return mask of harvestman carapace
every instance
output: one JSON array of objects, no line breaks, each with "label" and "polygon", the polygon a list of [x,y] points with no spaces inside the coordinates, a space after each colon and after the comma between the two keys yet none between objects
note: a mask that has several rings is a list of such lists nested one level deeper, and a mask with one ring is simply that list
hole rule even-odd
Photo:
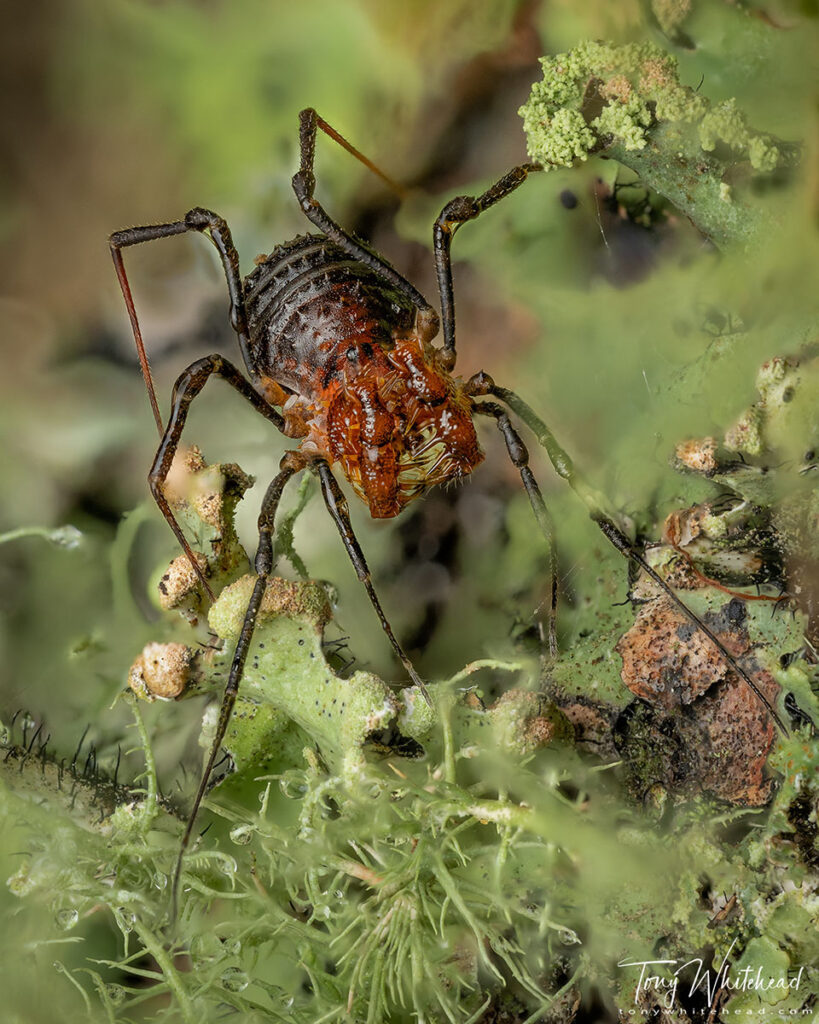
[{"label": "harvestman carapace", "polygon": [[[232,661],[215,734],[180,847],[172,888],[174,913],[182,861],[235,702],[262,597],[274,565],[272,539],[276,512],[287,481],[306,468],[317,475],[325,503],[395,653],[427,700],[429,695],[395,636],[372,585],[369,569],[352,527],[347,502],[331,470],[336,463],[374,518],[391,518],[430,487],[467,476],[483,459],[473,420],[477,414],[496,421],[550,551],[551,581],[550,650],[556,652],[554,621],[557,587],[551,520],[528,462],[529,454],[507,411],[515,413],[534,433],[558,474],[576,491],[608,540],[652,579],[712,643],[785,731],[774,709],[716,635],[676,595],[614,522],[546,425],[523,400],[481,371],[466,380],[453,375],[456,359],[455,314],[450,249],[454,232],[518,188],[540,165],[517,165],[478,197],[459,196],[447,203],[433,225],[433,245],[441,315],[406,279],[370,247],[341,228],[315,199],[314,153],[319,128],[393,187],[398,187],[310,108],[300,113],[300,167],[291,184],[303,212],[320,233],[301,236],[277,246],[243,281],[228,223],[211,211],[195,207],[180,220],[122,230],[111,235],[110,246],[161,442],[149,474],[150,489],[209,597],[213,596],[207,577],[177,522],[163,490],[193,400],[212,376],[220,376],[286,437],[299,440],[285,455],[262,501],[255,566],[257,577]],[[180,374],[173,389],[169,422],[163,425],[121,251],[124,247],[190,232],[204,233],[215,245],[224,269],[230,301],[229,321],[238,339],[246,375],[218,353],[196,360]],[[438,348],[432,344],[441,327],[444,339]]]}]

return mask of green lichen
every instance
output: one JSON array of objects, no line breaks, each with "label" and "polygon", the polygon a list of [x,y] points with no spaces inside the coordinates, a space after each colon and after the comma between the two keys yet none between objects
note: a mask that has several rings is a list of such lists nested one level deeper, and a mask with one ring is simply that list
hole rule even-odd
[{"label": "green lichen", "polygon": [[[346,679],[337,675],[327,663],[322,648],[323,627],[329,619],[329,608],[324,590],[312,582],[292,583],[276,577],[269,582],[259,613],[252,643],[248,653],[242,685],[244,697],[264,702],[283,714],[319,745],[325,757],[338,767],[353,771],[363,764],[362,746],[367,737],[386,728],[399,712],[396,696],[379,678],[370,673],[358,671]],[[241,630],[255,577],[245,576],[225,589],[209,612],[209,623],[216,636],[234,643]]]},{"label": "green lichen", "polygon": [[[585,41],[567,53],[542,58],[543,80],[533,85],[529,101],[520,109],[531,158],[546,168],[567,167],[598,152],[610,156],[636,171],[646,185],[670,199],[719,245],[751,239],[759,219],[753,208],[731,195],[732,203],[726,203],[729,169],[738,162],[747,161],[754,172],[765,175],[793,161],[793,150],[770,136],[752,129],[733,98],[712,106],[706,98],[679,81],[676,59],[652,43],[613,44]],[[723,160],[712,155],[718,146],[727,148],[731,156]]]}]

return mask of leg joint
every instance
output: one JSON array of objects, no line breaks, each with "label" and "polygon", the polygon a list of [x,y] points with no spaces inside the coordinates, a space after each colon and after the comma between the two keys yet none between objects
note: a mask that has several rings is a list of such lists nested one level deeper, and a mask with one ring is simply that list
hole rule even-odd
[{"label": "leg joint", "polygon": [[206,209],[197,207],[186,213],[184,220],[187,227],[193,230],[202,231],[211,228],[225,230],[227,225],[223,218],[211,211]]}]

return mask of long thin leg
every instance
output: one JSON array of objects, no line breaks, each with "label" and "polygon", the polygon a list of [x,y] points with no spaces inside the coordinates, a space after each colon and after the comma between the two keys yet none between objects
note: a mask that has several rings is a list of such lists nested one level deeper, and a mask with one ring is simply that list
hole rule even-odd
[{"label": "long thin leg", "polygon": [[495,402],[484,402],[474,405],[474,413],[494,417],[504,439],[511,461],[519,471],[534,514],[543,535],[547,542],[550,574],[550,608],[548,634],[550,654],[555,657],[558,652],[556,633],[556,614],[558,594],[558,580],[554,524],[535,478],[529,466],[529,453],[524,443],[512,424],[507,412]]},{"label": "long thin leg", "polygon": [[280,471],[270,484],[265,495],[258,521],[259,539],[254,566],[257,577],[247,608],[233,658],[221,705],[215,733],[178,852],[171,890],[171,921],[175,920],[183,857],[189,844],[200,807],[235,705],[246,659],[268,580],[274,565],[272,540],[276,513],[285,486],[292,476],[304,468],[304,460],[290,451],[282,459]]},{"label": "long thin leg", "polygon": [[317,460],[312,464],[320,480],[324,500],[327,508],[336,525],[350,559],[358,577],[363,584],[382,627],[398,657],[415,685],[419,687],[427,702],[431,705],[431,699],[424,683],[416,672],[410,660],[398,642],[386,617],[373,586],[370,572],[361,548],[352,528],[347,501],[328,465],[324,460]]},{"label": "long thin leg", "polygon": [[471,394],[493,395],[501,400],[521,418],[537,437],[538,442],[545,450],[555,470],[579,496],[586,506],[590,516],[610,542],[622,555],[636,564],[655,582],[675,605],[711,642],[731,668],[738,674],[767,709],[782,734],[788,736],[788,731],[772,705],[761,692],[749,674],[737,661],[716,635],[682,600],[616,525],[612,516],[607,512],[602,498],[586,482],[575,468],[572,460],[556,439],[548,427],[523,399],[508,389],[499,386],[486,374],[476,374],[469,382],[467,387]]},{"label": "long thin leg", "polygon": [[318,229],[347,252],[351,257],[369,267],[385,281],[403,293],[419,310],[426,322],[430,337],[437,333],[438,316],[422,294],[390,265],[371,250],[357,241],[329,216],[314,196],[315,184],[314,166],[316,135],[318,126],[392,186],[391,181],[332,128],[318,116],[315,110],[308,108],[300,112],[300,168],[292,180],[293,189],[305,215]]},{"label": "long thin leg", "polygon": [[479,197],[463,196],[455,197],[446,204],[433,226],[433,238],[436,272],[439,290],[444,341],[442,352],[449,370],[454,366],[456,358],[455,313],[453,283],[450,251],[452,238],[461,224],[475,218],[515,190],[525,181],[529,174],[544,169],[538,164],[529,163],[514,167]]},{"label": "long thin leg", "polygon": [[196,361],[184,370],[177,380],[173,389],[171,415],[153,462],[148,478],[153,497],[184,551],[211,600],[213,596],[210,586],[181,529],[163,492],[163,487],[179,444],[191,402],[200,392],[210,377],[215,374],[223,379],[252,404],[254,408],[283,431],[284,423],[282,416],[258,394],[237,368],[218,354],[214,354]]},{"label": "long thin leg", "polygon": [[125,247],[193,231],[207,233],[219,253],[225,274],[230,300],[230,323],[238,337],[243,359],[248,372],[253,377],[254,373],[249,354],[249,343],[238,255],[228,226],[225,220],[211,211],[194,207],[182,220],[155,225],[136,227],[116,232],[109,237],[109,247],[131,324],[138,355],[150,402],[160,435],[164,432],[150,368],[121,251]]}]

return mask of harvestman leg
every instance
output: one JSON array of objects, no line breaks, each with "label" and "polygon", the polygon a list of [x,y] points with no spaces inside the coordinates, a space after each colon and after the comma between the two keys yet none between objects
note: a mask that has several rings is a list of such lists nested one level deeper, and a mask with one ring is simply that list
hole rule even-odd
[{"label": "harvestman leg", "polygon": [[[480,196],[458,196],[447,203],[436,220],[433,229],[434,257],[440,298],[444,343],[441,351],[446,367],[451,370],[456,363],[455,311],[453,279],[451,261],[451,240],[461,224],[474,219],[518,188],[531,173],[543,170],[539,164],[530,163],[514,167]],[[547,543],[550,574],[549,650],[553,657],[557,654],[556,621],[558,590],[557,561],[552,520],[535,479],[528,465],[528,452],[502,409],[491,402],[481,406],[475,406],[475,411],[495,417],[505,441],[510,458],[520,473],[536,519]]]},{"label": "harvestman leg", "polygon": [[249,358],[249,343],[238,254],[226,221],[211,211],[194,207],[182,220],[127,229],[113,233],[109,239],[110,250],[131,324],[138,355],[150,402],[159,433],[164,432],[149,364],[121,251],[123,248],[192,231],[207,233],[219,253],[226,279],[230,300],[230,323],[238,337],[243,359],[249,374],[253,376],[252,364]]},{"label": "harvestman leg", "polygon": [[452,238],[462,223],[476,219],[479,215],[518,188],[527,178],[529,174],[543,169],[540,164],[529,163],[514,167],[479,197],[463,196],[456,197],[448,202],[435,222],[433,230],[434,255],[440,298],[444,343],[442,351],[448,369],[453,369],[456,360],[455,313],[453,282],[450,251]]},{"label": "harvestman leg", "polygon": [[371,575],[362,550],[352,528],[347,501],[327,462],[323,460],[315,460],[313,466],[319,478],[326,507],[336,525],[348,555],[359,579],[363,584],[379,619],[382,628],[389,639],[393,648],[413,682],[421,691],[428,703],[432,705],[430,696],[423,682],[417,674],[411,662],[398,642],[384,613],[372,583]]},{"label": "harvestman leg", "polygon": [[[779,729],[787,736],[787,730],[774,709],[750,677],[713,632],[676,594],[631,543],[605,511],[599,497],[575,471],[572,461],[545,424],[523,400],[507,389],[495,385],[488,375],[480,373],[471,378],[468,389],[472,395],[494,395],[511,408],[534,432],[540,445],[545,448],[555,470],[581,498],[588,509],[591,517],[615,548],[645,571],[695,626],[706,635],[729,665],[733,667],[768,710]],[[538,164],[524,164],[512,169],[479,197],[457,196],[444,207],[434,226],[435,259],[441,302],[444,343],[443,352],[450,366],[454,365],[456,355],[454,298],[451,267],[450,249],[452,236],[461,224],[476,217],[520,186],[532,172],[543,169]],[[516,465],[511,436],[498,416],[498,425],[504,434],[510,456]],[[524,484],[539,523],[541,519],[531,491],[524,477]],[[556,599],[555,581],[553,577],[553,603]],[[491,409],[488,414],[497,416]]]},{"label": "harvestman leg", "polygon": [[296,453],[288,452],[282,459],[279,472],[267,489],[258,521],[259,539],[254,565],[257,576],[236,646],[221,705],[215,733],[178,853],[172,885],[171,920],[175,920],[179,885],[183,858],[190,841],[199,809],[203,798],[236,701],[245,663],[269,577],[274,567],[272,539],[276,514],[283,491],[288,481],[305,467],[305,459]]},{"label": "harvestman leg", "polygon": [[541,446],[545,449],[553,467],[585,504],[591,518],[610,542],[623,556],[632,561],[654,581],[675,605],[710,641],[728,664],[743,680],[764,706],[783,735],[788,736],[788,731],[772,705],[761,692],[749,674],[738,662],[716,635],[684,602],[616,525],[611,515],[605,510],[601,497],[592,489],[575,468],[572,460],[544,422],[524,400],[508,389],[496,385],[487,374],[477,374],[470,382],[473,386],[473,394],[493,395],[501,400],[532,430]]},{"label": "harvestman leg", "polygon": [[314,196],[315,186],[314,166],[316,135],[318,127],[401,194],[402,190],[319,116],[311,107],[300,112],[300,168],[292,180],[294,192],[306,217],[323,233],[342,248],[354,259],[369,267],[386,282],[401,291],[417,308],[430,337],[437,333],[438,317],[434,310],[418,290],[389,264],[355,239],[330,217]]},{"label": "harvestman leg", "polygon": [[551,656],[556,657],[558,653],[556,634],[557,572],[554,541],[554,524],[534,475],[528,465],[529,453],[524,443],[512,424],[506,411],[495,402],[484,402],[474,404],[473,411],[478,414],[494,417],[504,439],[510,459],[519,471],[534,514],[540,528],[547,541],[550,564],[551,590],[550,597],[549,636],[549,648]]},{"label": "harvestman leg", "polygon": [[213,596],[212,590],[177,521],[163,492],[163,487],[179,444],[188,413],[190,405],[212,375],[216,374],[229,384],[253,405],[255,409],[281,430],[285,427],[281,415],[260,396],[237,368],[217,353],[196,361],[186,368],[178,378],[173,389],[171,415],[155,457],[148,478],[153,497],[187,556],[193,568],[211,600]]}]

